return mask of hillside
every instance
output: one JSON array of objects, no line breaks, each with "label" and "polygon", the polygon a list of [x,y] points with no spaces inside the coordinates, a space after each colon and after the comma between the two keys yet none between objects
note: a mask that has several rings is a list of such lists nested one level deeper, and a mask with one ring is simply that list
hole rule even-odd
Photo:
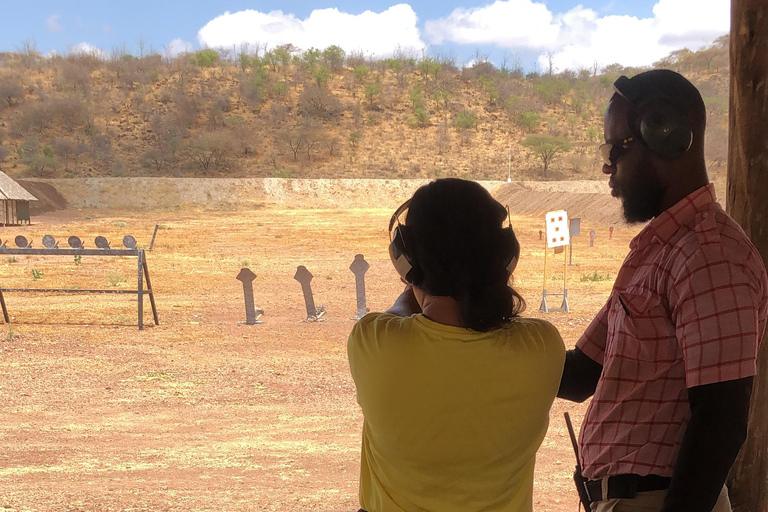
[{"label": "hillside", "polygon": [[[402,55],[383,60],[370,60],[358,55],[347,55],[338,47],[300,52],[286,46],[269,51],[217,52],[209,49],[172,58],[155,54],[138,57],[115,51],[107,59],[86,53],[43,58],[28,45],[23,52],[0,54],[0,167],[11,176],[56,178],[110,176],[364,178],[431,178],[451,175],[487,179],[506,179],[510,149],[512,179],[589,179],[601,177],[595,147],[602,137],[602,115],[617,75],[639,72],[615,64],[602,69],[524,75],[518,65],[497,68],[480,57],[473,66],[459,69],[451,61]],[[655,65],[683,71],[700,89],[709,108],[708,163],[715,176],[725,163],[727,136],[728,53],[726,36],[700,52],[677,51]],[[531,147],[537,134],[563,147],[547,168]]]}]

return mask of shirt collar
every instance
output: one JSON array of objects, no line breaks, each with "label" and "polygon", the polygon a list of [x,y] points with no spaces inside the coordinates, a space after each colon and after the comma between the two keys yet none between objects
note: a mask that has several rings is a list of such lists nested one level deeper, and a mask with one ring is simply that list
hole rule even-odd
[{"label": "shirt collar", "polygon": [[645,245],[655,239],[661,242],[667,242],[681,226],[690,224],[695,218],[696,213],[706,209],[716,201],[715,185],[711,183],[696,190],[662,213],[651,221],[632,241],[629,246],[633,249],[641,245]]}]

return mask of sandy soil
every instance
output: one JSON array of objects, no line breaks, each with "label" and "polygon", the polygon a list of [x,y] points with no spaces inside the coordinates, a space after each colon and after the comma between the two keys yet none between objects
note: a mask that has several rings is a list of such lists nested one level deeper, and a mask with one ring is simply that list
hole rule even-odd
[{"label": "sandy soil", "polygon": [[[361,419],[346,361],[345,342],[355,313],[354,278],[348,268],[356,253],[363,253],[372,266],[366,276],[369,306],[375,311],[388,307],[401,288],[386,256],[388,209],[303,210],[267,208],[257,211],[197,213],[80,212],[67,210],[35,218],[33,227],[3,229],[2,240],[24,233],[39,248],[42,236],[49,233],[62,240],[75,233],[93,247],[93,236],[105,235],[117,245],[124,234],[132,234],[146,248],[156,222],[162,225],[148,262],[158,302],[161,325],[137,331],[135,299],[128,296],[64,296],[7,294],[13,325],[0,327],[0,504],[8,511],[356,510]],[[529,301],[528,315],[549,318],[560,330],[570,347],[602,305],[636,228],[618,227],[609,241],[607,225],[582,223],[582,233],[597,230],[596,247],[589,249],[589,236],[575,238],[573,266],[567,267],[572,313],[539,314],[544,248],[539,240],[540,218],[512,218],[524,248],[515,283]],[[83,257],[27,257],[0,259],[0,278],[4,287],[135,287],[135,259]],[[570,410],[578,427],[585,407],[557,400],[552,411],[550,429],[539,454],[536,476],[535,510],[562,512],[577,510],[577,499],[571,483],[573,457],[561,413]],[[249,266],[258,276],[254,282],[257,305],[265,309],[264,325],[237,325],[244,317],[241,283],[234,278],[242,266]],[[301,289],[293,277],[297,265],[305,265],[315,275],[312,284],[316,302],[327,305],[326,322],[302,323],[305,313]],[[550,292],[562,284],[563,255],[550,256]]]}]

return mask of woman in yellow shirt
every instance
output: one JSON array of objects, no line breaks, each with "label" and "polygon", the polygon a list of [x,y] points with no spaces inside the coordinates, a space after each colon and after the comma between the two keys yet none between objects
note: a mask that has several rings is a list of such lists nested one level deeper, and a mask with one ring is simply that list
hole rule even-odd
[{"label": "woman in yellow shirt", "polygon": [[368,314],[356,324],[347,342],[350,366],[364,418],[360,482],[360,505],[365,512],[416,511],[449,512],[495,511],[531,512],[535,455],[548,428],[548,413],[559,386],[566,351],[557,330],[546,321],[519,317],[526,303],[508,284],[520,250],[504,207],[476,182],[443,178],[422,187],[394,214],[390,225],[392,261],[407,287],[388,312]]}]

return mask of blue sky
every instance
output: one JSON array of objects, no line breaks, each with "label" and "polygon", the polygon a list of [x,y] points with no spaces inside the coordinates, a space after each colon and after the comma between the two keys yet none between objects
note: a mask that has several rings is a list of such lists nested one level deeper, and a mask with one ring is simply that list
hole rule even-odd
[{"label": "blue sky", "polygon": [[[698,47],[727,31],[727,0],[605,0],[576,2],[569,0],[430,1],[412,0],[398,6],[396,1],[375,0],[362,3],[353,0],[265,1],[136,0],[129,2],[72,0],[65,1],[35,0],[7,3],[0,21],[0,51],[13,51],[25,40],[34,39],[41,53],[55,51],[62,54],[77,48],[109,50],[124,44],[130,53],[137,53],[139,36],[157,52],[199,49],[204,46],[231,46],[245,39],[272,46],[291,39],[300,47],[336,45],[380,56],[392,51],[397,45],[432,54],[452,53],[459,63],[466,62],[478,51],[498,63],[504,54],[517,54],[527,69],[543,64],[542,53],[553,51],[558,69],[586,67],[597,60],[602,66],[621,59],[629,64],[649,63],[682,46]],[[269,14],[280,9],[284,15]],[[376,13],[365,17],[364,10]]]}]

